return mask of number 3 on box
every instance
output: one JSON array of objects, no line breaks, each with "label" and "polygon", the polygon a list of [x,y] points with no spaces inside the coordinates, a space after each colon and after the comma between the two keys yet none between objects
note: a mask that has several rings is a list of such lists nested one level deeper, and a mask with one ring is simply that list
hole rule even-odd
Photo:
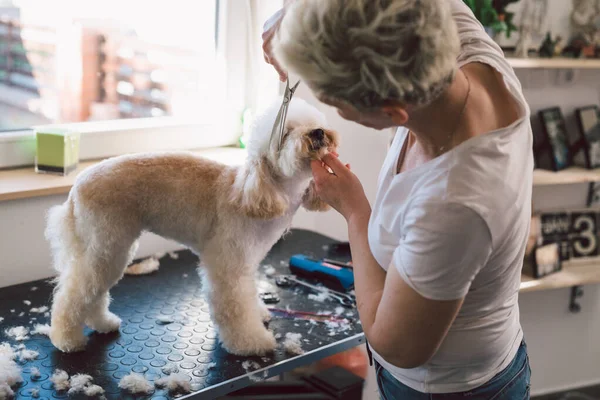
[{"label": "number 3 on box", "polygon": [[572,213],[572,218],[571,239],[573,255],[576,258],[593,257],[598,255],[598,242],[596,218],[596,213],[590,212],[583,212],[579,213]]}]

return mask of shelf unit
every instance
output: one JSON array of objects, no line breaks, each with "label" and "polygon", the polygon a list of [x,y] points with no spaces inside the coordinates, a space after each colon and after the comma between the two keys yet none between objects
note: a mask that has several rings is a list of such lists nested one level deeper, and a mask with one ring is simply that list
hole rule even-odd
[{"label": "shelf unit", "polygon": [[600,69],[600,59],[583,59],[561,58],[506,58],[511,66],[516,69]]},{"label": "shelf unit", "polygon": [[533,174],[533,186],[542,186],[567,184],[588,183],[600,181],[600,169],[596,169],[590,170],[578,167],[570,167],[563,170],[555,172],[555,171],[536,169]]},{"label": "shelf unit", "polygon": [[595,284],[600,283],[600,261],[590,261],[586,263],[579,262],[575,263],[571,262],[566,262],[561,271],[539,279],[535,279],[527,275],[522,275],[520,290],[521,293],[563,288],[568,288],[588,284]]}]

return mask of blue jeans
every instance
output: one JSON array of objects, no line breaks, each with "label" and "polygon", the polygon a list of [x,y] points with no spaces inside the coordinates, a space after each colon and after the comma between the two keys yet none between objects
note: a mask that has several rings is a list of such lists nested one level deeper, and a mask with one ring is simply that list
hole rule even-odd
[{"label": "blue jeans", "polygon": [[530,378],[531,372],[525,342],[522,342],[514,359],[506,368],[483,385],[467,392],[436,394],[428,394],[417,391],[401,383],[379,364],[375,361],[376,374],[381,400],[456,400],[460,399],[477,400],[530,400]]}]

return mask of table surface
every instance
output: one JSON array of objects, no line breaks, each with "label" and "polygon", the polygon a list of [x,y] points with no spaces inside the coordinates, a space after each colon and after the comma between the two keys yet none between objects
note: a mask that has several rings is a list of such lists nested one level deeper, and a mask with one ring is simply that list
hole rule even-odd
[{"label": "table surface", "polygon": [[[240,357],[229,354],[219,344],[218,333],[210,319],[208,307],[201,289],[202,283],[196,271],[198,258],[187,250],[178,252],[178,260],[167,255],[160,260],[160,269],[151,275],[139,276],[127,276],[110,292],[114,299],[110,309],[124,319],[119,332],[105,335],[85,330],[90,339],[86,351],[68,354],[59,352],[45,336],[35,335],[19,343],[7,337],[5,329],[15,326],[33,327],[37,323],[49,323],[49,317],[29,311],[33,307],[50,306],[52,285],[46,281],[32,282],[0,289],[0,317],[5,318],[0,324],[0,342],[8,342],[14,345],[21,343],[40,353],[37,360],[21,362],[23,382],[15,391],[17,398],[30,398],[33,387],[40,390],[40,399],[63,398],[78,398],[55,390],[49,378],[55,369],[63,369],[71,375],[81,373],[92,375],[95,383],[105,388],[106,399],[164,399],[172,397],[166,390],[157,388],[148,396],[132,396],[118,388],[119,379],[133,371],[141,373],[151,382],[167,375],[165,369],[174,367],[189,377],[193,392],[179,397],[209,399],[224,395],[253,383],[348,349],[365,342],[356,309],[341,309],[338,303],[329,299],[321,302],[307,298],[310,292],[302,288],[277,288],[273,278],[266,277],[264,269],[272,265],[279,274],[289,274],[288,262],[291,255],[300,253],[315,257],[326,257],[349,260],[349,253],[330,238],[306,230],[293,230],[274,246],[259,268],[261,291],[276,290],[280,298],[276,308],[337,314],[350,322],[339,327],[297,319],[291,319],[275,315],[269,323],[269,328],[283,337],[277,340],[280,345],[287,332],[301,333],[304,355],[287,355],[279,345],[276,352],[266,357]],[[38,367],[42,375],[39,379],[31,379],[29,372],[31,367]],[[159,316],[171,318],[174,322],[162,325]],[[247,370],[243,367],[244,361],[254,361],[254,367]],[[216,363],[212,368],[206,368],[210,363]],[[25,305],[27,299],[32,305]]]}]

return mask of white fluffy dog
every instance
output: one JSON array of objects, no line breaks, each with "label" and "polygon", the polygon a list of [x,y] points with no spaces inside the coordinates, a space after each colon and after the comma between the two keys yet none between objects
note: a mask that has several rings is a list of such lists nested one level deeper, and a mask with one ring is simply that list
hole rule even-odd
[{"label": "white fluffy dog", "polygon": [[53,299],[50,339],[57,348],[66,352],[83,350],[87,340],[83,333],[84,324],[98,332],[104,333],[118,330],[121,319],[109,311],[109,289],[120,280],[136,251],[138,239],[143,231],[150,231],[183,244],[199,255],[208,281],[208,297],[213,318],[219,327],[220,339],[229,352],[240,355],[264,354],[276,348],[276,340],[263,324],[270,314],[258,297],[255,282],[255,273],[260,262],[273,245],[290,226],[292,217],[301,205],[310,210],[326,210],[328,206],[315,195],[309,162],[338,147],[338,135],[326,127],[326,121],[320,112],[300,99],[294,99],[290,105],[281,150],[269,144],[271,131],[279,103],[256,120],[250,139],[247,160],[242,167],[231,167],[186,153],[160,153],[127,155],[106,160],[84,171],[77,179],[66,202],[49,210],[46,237],[51,243],[55,268],[59,273]]}]

